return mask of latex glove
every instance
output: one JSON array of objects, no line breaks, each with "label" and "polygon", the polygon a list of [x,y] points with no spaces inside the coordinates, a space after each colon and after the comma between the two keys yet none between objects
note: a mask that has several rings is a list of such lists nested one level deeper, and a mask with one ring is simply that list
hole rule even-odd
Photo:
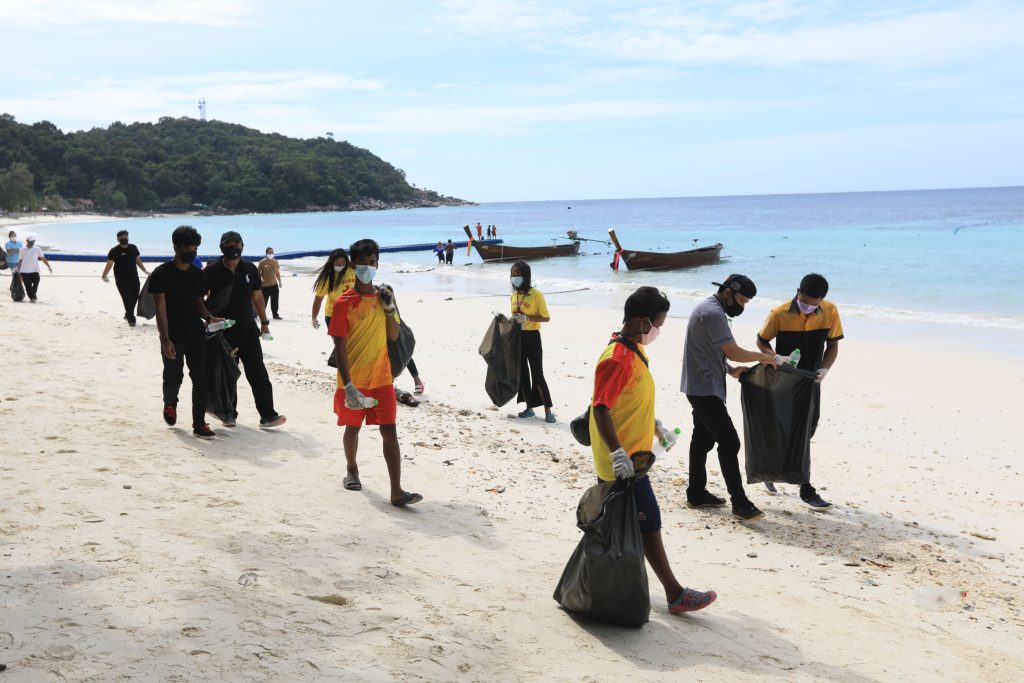
[{"label": "latex glove", "polygon": [[777,354],[775,356],[775,362],[776,366],[781,366],[785,364],[789,363],[789,356],[784,356]]},{"label": "latex glove", "polygon": [[357,389],[353,383],[350,382],[343,387],[346,395],[345,404],[347,408],[359,410],[365,408],[366,397]]},{"label": "latex glove", "polygon": [[655,426],[655,431],[656,435],[659,439],[663,438],[667,431],[664,426],[662,421],[656,417]]},{"label": "latex glove", "polygon": [[518,313],[513,314],[512,318],[514,322],[521,324],[527,322],[527,315],[521,312],[516,312]]},{"label": "latex glove", "polygon": [[656,419],[656,434],[663,448],[668,451],[678,442],[678,434],[673,430],[666,429],[660,419]]},{"label": "latex glove", "polygon": [[320,323],[318,319],[316,318],[312,318],[311,321],[312,326],[315,330],[320,328]]},{"label": "latex glove", "polygon": [[830,369],[826,368],[821,368],[816,371],[816,377],[815,382],[820,384],[825,378]]},{"label": "latex glove", "polygon": [[384,311],[386,315],[391,316],[396,313],[396,304],[393,290],[387,285],[382,285],[378,287],[378,296],[381,302]]},{"label": "latex glove", "polygon": [[617,479],[621,479],[633,477],[635,472],[633,462],[622,447],[611,453],[613,473]]}]

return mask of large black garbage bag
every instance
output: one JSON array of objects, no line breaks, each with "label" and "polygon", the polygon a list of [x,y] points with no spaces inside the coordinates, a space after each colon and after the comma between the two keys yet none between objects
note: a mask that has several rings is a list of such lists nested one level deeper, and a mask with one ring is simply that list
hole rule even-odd
[{"label": "large black garbage bag", "polygon": [[154,318],[156,313],[153,295],[149,292],[149,287],[151,274],[146,280],[141,290],[136,309],[136,316],[150,320]]},{"label": "large black garbage bag", "polygon": [[485,383],[486,392],[495,406],[502,406],[518,395],[520,374],[520,360],[521,326],[502,314],[496,314],[479,348],[479,352],[487,364]]},{"label": "large black garbage bag", "polygon": [[241,372],[238,367],[238,360],[231,354],[232,349],[222,334],[217,333],[207,339],[207,373],[208,391],[207,412],[213,415],[222,421],[233,418],[237,394],[237,382]]},{"label": "large black garbage bag", "polygon": [[800,484],[810,481],[810,439],[816,416],[817,399],[820,387],[815,381],[815,373],[783,365],[777,369],[764,366],[756,366],[741,376],[741,388],[745,449],[745,466],[748,483],[773,482]]},{"label": "large black garbage bag", "polygon": [[649,620],[650,599],[642,536],[640,531],[631,479],[598,484],[585,493],[577,509],[577,526],[585,533],[565,568],[553,594],[554,599],[566,610],[580,616],[612,624],[629,627],[640,627]]},{"label": "large black garbage bag", "polygon": [[26,293],[19,274],[15,272],[12,277],[12,282],[10,287],[10,291],[13,301],[18,302],[22,301],[25,297]]},{"label": "large black garbage bag", "polygon": [[399,335],[397,339],[393,341],[389,339],[387,344],[393,378],[397,378],[405,369],[412,357],[415,346],[415,338],[411,329],[404,321],[400,319],[399,326]]}]

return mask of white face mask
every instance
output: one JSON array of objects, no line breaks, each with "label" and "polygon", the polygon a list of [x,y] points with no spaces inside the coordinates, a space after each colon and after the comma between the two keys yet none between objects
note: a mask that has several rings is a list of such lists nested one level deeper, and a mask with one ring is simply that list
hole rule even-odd
[{"label": "white face mask", "polygon": [[335,266],[337,265],[333,266],[333,269],[335,273],[341,273],[345,268],[345,266]]},{"label": "white face mask", "polygon": [[364,284],[370,284],[374,279],[376,271],[376,267],[365,265],[356,265],[355,270],[357,279]]},{"label": "white face mask", "polygon": [[275,256],[273,253],[268,253],[270,254],[266,254],[266,258],[272,260],[276,257]]},{"label": "white face mask", "polygon": [[652,344],[656,340],[660,333],[660,328],[655,326],[648,320],[651,327],[648,332],[641,334],[641,343],[645,346]]},{"label": "white face mask", "polygon": [[523,284],[523,277],[519,276],[512,276],[510,279],[511,284],[515,289],[519,289]]},{"label": "white face mask", "polygon": [[807,304],[797,299],[797,305],[800,311],[804,315],[811,315],[818,309],[818,305]]}]

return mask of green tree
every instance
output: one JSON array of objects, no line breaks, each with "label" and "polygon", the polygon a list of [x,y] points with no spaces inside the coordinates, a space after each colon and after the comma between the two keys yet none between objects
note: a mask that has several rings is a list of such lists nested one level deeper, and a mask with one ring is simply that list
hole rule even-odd
[{"label": "green tree", "polygon": [[27,163],[16,162],[11,164],[8,170],[0,170],[0,207],[10,211],[33,210],[37,205],[37,199],[33,189],[34,183],[34,175],[29,171]]}]

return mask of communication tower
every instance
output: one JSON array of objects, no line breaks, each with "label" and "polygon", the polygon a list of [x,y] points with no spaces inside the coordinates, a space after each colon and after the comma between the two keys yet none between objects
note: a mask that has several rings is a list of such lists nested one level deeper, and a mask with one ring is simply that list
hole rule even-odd
[{"label": "communication tower", "polygon": [[200,120],[202,121],[206,121],[206,102],[205,98],[199,100],[198,105]]}]

